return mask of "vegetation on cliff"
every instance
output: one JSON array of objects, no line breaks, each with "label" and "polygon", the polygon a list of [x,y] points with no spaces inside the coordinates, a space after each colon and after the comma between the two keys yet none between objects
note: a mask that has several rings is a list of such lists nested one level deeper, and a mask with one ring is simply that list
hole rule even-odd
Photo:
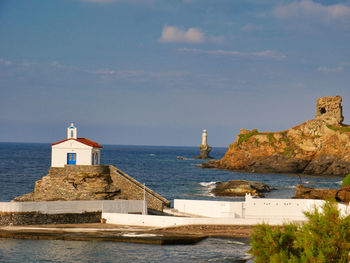
[{"label": "vegetation on cliff", "polygon": [[342,187],[349,186],[350,186],[350,174],[348,174],[344,179],[342,183]]},{"label": "vegetation on cliff", "polygon": [[251,249],[250,253],[255,257],[255,261],[259,263],[289,262],[298,263],[322,263],[337,262],[344,263],[349,261],[350,243],[350,216],[342,217],[335,203],[326,202],[322,208],[323,212],[321,212],[315,208],[313,212],[305,212],[309,222],[300,225],[294,224],[288,224],[281,226],[270,226],[266,224],[259,225],[255,228],[251,238]]}]

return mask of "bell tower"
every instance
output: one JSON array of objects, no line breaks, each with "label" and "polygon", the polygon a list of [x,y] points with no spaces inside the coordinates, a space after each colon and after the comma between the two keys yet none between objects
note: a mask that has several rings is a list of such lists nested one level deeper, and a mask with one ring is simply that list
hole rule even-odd
[{"label": "bell tower", "polygon": [[67,129],[67,139],[72,139],[70,138],[77,139],[77,129],[74,125],[74,123],[71,123],[69,127]]}]

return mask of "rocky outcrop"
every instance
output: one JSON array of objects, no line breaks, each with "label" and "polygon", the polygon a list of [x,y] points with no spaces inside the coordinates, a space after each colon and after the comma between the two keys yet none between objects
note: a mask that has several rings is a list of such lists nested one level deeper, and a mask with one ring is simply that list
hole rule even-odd
[{"label": "rocky outcrop", "polygon": [[236,138],[235,142],[230,145],[224,157],[220,161],[204,163],[203,167],[245,171],[247,172],[276,173],[301,173],[313,175],[329,175],[344,176],[350,173],[350,126],[341,123],[343,120],[341,102],[341,97],[327,97],[318,99],[317,107],[317,112],[315,118],[290,129],[280,132],[261,132],[256,129],[252,130],[241,129],[240,133]]},{"label": "rocky outcrop", "polygon": [[209,155],[209,154],[212,149],[212,147],[208,145],[203,145],[203,144],[199,146],[200,150],[200,156],[192,157],[195,159],[212,159],[214,158]]},{"label": "rocky outcrop", "polygon": [[316,189],[312,187],[307,187],[299,184],[299,185],[296,186],[296,193],[294,197],[292,198],[299,199],[317,199],[328,200],[334,198],[337,192],[337,190],[333,189]]},{"label": "rocky outcrop", "polygon": [[156,210],[162,211],[163,206],[170,206],[170,202],[134,179],[113,166],[109,165],[91,166],[67,165],[63,168],[52,167],[47,175],[43,177],[35,183],[35,187],[33,192],[15,198],[14,201],[55,201],[62,200],[66,201],[77,200],[114,200],[118,199],[135,200],[143,200],[145,194],[148,208]]},{"label": "rocky outcrop", "polygon": [[212,193],[216,196],[245,196],[246,194],[250,194],[253,196],[257,196],[264,197],[263,193],[269,192],[275,189],[263,183],[259,182],[252,181],[238,180],[231,180],[227,182],[217,182],[215,188],[210,192]]},{"label": "rocky outcrop", "polygon": [[311,187],[307,187],[302,185],[297,185],[296,188],[296,193],[294,197],[292,198],[301,199],[317,199],[328,200],[332,199],[341,202],[350,202],[350,186],[346,186],[342,188],[337,190],[333,189],[316,189]]}]

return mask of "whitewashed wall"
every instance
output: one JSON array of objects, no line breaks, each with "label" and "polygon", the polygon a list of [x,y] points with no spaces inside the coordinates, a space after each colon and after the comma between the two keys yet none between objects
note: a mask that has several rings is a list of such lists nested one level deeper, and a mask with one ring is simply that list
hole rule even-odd
[{"label": "whitewashed wall", "polygon": [[271,225],[280,225],[289,222],[289,220],[281,219],[253,219],[231,218],[221,218],[187,217],[165,216],[143,215],[126,214],[110,213],[102,213],[102,218],[106,219],[106,223],[112,224],[134,226],[154,227],[158,228],[163,227],[169,227],[185,225],[255,225],[261,223],[267,223]]},{"label": "whitewashed wall", "polygon": [[[275,219],[273,218],[291,220],[305,220],[306,218],[304,214],[305,211],[312,211],[316,206],[319,210],[325,201],[321,200],[303,199],[277,199],[255,198],[248,195],[247,194],[245,202],[231,202],[215,201],[193,200],[188,200],[174,199],[174,209],[180,212],[193,215],[218,218],[233,217],[231,218],[262,219]],[[350,205],[338,204],[338,207],[344,216],[350,214]]]},{"label": "whitewashed wall", "polygon": [[295,199],[267,199],[253,198],[249,196],[246,196],[246,201],[244,205],[244,212],[245,218],[281,218],[297,220],[302,220],[306,219],[306,218],[303,212],[306,211],[310,211],[315,205],[319,207],[323,205],[325,201],[319,200]]},{"label": "whitewashed wall", "polygon": [[242,210],[244,202],[232,202],[216,201],[196,200],[192,200],[174,199],[174,209],[180,212],[185,213],[201,216],[207,217],[220,218],[229,218],[227,217],[236,218],[243,218]]},{"label": "whitewashed wall", "polygon": [[40,212],[46,214],[76,213],[101,211],[105,210],[109,212],[118,213],[144,213],[144,200],[96,200],[94,201],[57,201],[35,202],[0,202],[0,212]]},{"label": "whitewashed wall", "polygon": [[92,155],[93,151],[98,151],[100,156],[100,150],[84,144],[74,140],[69,140],[62,143],[55,145],[52,146],[51,162],[51,166],[54,167],[65,167],[63,166],[67,164],[67,153],[75,153],[77,154],[76,165],[92,165]]}]

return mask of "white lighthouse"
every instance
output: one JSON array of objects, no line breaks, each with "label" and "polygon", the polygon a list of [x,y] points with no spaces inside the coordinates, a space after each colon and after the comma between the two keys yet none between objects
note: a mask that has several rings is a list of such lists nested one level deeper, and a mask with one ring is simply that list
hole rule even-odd
[{"label": "white lighthouse", "polygon": [[212,157],[208,155],[212,149],[213,148],[209,146],[207,142],[207,131],[205,128],[202,133],[202,142],[199,148],[201,152],[200,156],[194,157],[196,159],[211,159]]},{"label": "white lighthouse", "polygon": [[67,139],[54,143],[53,142],[52,146],[51,167],[63,167],[66,165],[100,165],[100,156],[102,145],[101,147],[98,143],[85,138],[77,137],[77,129],[72,122],[67,129]]},{"label": "white lighthouse", "polygon": [[204,129],[202,135],[202,145],[206,146],[207,144],[207,131],[208,130]]}]

